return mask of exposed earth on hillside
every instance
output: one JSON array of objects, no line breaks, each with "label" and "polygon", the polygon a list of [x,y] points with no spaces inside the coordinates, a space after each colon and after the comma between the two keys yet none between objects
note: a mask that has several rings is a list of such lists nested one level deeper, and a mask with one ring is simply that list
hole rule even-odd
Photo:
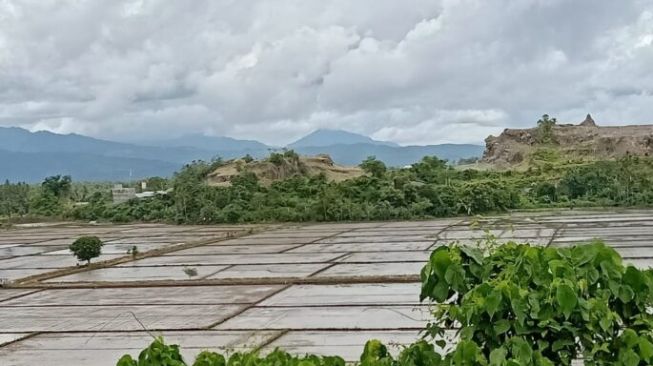
[{"label": "exposed earth on hillside", "polygon": [[319,155],[315,156],[300,156],[296,159],[284,158],[275,163],[268,159],[264,160],[253,160],[249,162],[243,159],[236,159],[228,162],[208,175],[207,180],[210,186],[226,186],[231,185],[231,180],[243,172],[251,172],[255,174],[261,184],[268,185],[275,181],[286,179],[296,175],[309,176],[314,176],[323,173],[329,181],[334,181],[338,182],[353,178],[358,177],[364,174],[363,170],[357,167],[346,167],[335,164],[331,158],[327,155]]},{"label": "exposed earth on hillside", "polygon": [[538,141],[539,127],[527,129],[505,129],[498,137],[490,136],[485,140],[486,146],[482,161],[499,167],[517,165],[528,161],[529,156],[535,153],[541,148],[553,149],[558,152],[560,156],[570,159],[595,160],[602,159],[612,159],[628,155],[647,156],[653,152],[653,125],[607,126],[598,126],[589,114],[586,119],[578,125],[568,124],[558,124],[553,126],[551,132],[551,143],[543,144]]}]

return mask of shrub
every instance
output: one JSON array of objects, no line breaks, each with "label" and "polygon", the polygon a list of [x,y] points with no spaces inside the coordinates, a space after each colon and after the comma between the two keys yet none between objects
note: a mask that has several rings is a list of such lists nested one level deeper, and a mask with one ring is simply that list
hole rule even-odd
[{"label": "shrub", "polygon": [[[264,357],[255,352],[233,353],[227,360],[224,356],[214,352],[204,351],[198,354],[192,366],[223,366],[227,365],[274,366],[346,366],[343,358],[337,357],[307,355],[302,357],[294,356],[279,350],[275,350]],[[162,338],[155,338],[151,344],[139,354],[138,360],[134,360],[130,355],[125,355],[118,361],[117,366],[187,366],[180,353],[178,345],[169,345],[165,344]]]},{"label": "shrub", "polygon": [[571,361],[582,356],[587,365],[653,365],[653,315],[649,310],[653,304],[653,271],[640,271],[632,266],[624,266],[621,258],[615,250],[599,242],[591,244],[565,248],[548,248],[510,243],[499,247],[485,255],[480,249],[461,247],[440,247],[433,252],[428,263],[422,271],[421,300],[428,299],[440,303],[434,312],[435,318],[428,327],[428,333],[433,336],[443,336],[445,328],[460,327],[460,341],[448,357],[457,365],[571,365]]},{"label": "shrub", "polygon": [[284,164],[285,160],[283,155],[279,153],[271,153],[268,158],[268,161],[276,166],[280,166]]},{"label": "shrub", "polygon": [[79,261],[86,261],[90,264],[91,259],[101,256],[101,250],[103,243],[98,237],[94,236],[85,236],[79,238],[69,246],[70,251],[76,256]]},{"label": "shrub", "polygon": [[515,197],[510,186],[504,183],[491,180],[474,181],[463,184],[458,194],[462,208],[464,213],[469,215],[482,213],[503,211],[516,206]]},{"label": "shrub", "polygon": [[378,178],[382,178],[385,173],[386,173],[387,169],[386,165],[381,161],[377,160],[375,156],[370,156],[362,161],[359,165],[359,167],[372,176]]}]

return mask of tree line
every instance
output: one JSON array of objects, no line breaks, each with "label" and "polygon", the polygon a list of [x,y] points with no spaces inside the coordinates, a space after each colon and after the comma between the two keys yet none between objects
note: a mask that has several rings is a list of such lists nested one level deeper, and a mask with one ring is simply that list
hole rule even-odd
[{"label": "tree line", "polygon": [[383,162],[371,157],[360,164],[366,175],[340,182],[330,182],[325,175],[308,176],[300,174],[266,185],[260,183],[256,175],[244,169],[227,187],[213,187],[206,184],[206,176],[224,163],[220,160],[208,162],[196,161],[186,165],[170,179],[155,178],[149,179],[159,189],[172,188],[171,193],[144,199],[136,199],[120,204],[113,204],[108,185],[75,183],[67,176],[48,177],[38,186],[6,182],[0,186],[0,217],[53,217],[84,220],[104,220],[116,222],[145,221],[161,221],[179,223],[224,223],[290,221],[294,222],[411,219],[492,213],[515,209],[593,206],[645,206],[653,204],[653,158],[628,156],[614,161],[581,162],[563,161],[549,150],[535,152],[528,169],[499,171],[491,170],[457,169],[436,157],[427,157],[407,168],[388,169]]}]

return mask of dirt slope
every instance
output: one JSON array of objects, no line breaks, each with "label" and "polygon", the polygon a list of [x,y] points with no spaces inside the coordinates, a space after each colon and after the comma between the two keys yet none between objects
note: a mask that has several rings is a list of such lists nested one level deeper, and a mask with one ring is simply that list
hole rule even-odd
[{"label": "dirt slope", "polygon": [[543,145],[537,142],[538,128],[522,129],[506,129],[498,137],[490,136],[485,140],[486,146],[482,162],[492,164],[499,167],[504,166],[516,165],[528,160],[529,156],[540,148],[554,149],[563,157],[571,159],[579,159],[590,160],[618,158],[627,154],[645,156],[653,153],[653,125],[607,126],[603,127],[597,126],[589,114],[586,119],[579,125],[557,125],[553,127],[553,143]]},{"label": "dirt slope", "polygon": [[324,173],[329,181],[342,181],[360,176],[365,173],[359,167],[348,167],[336,165],[328,155],[319,155],[310,157],[301,156],[296,159],[284,158],[282,162],[273,163],[268,160],[255,160],[248,163],[242,159],[233,160],[228,162],[208,175],[207,180],[209,185],[216,186],[227,186],[231,184],[231,179],[243,172],[247,171],[256,174],[261,184],[268,185],[275,181],[285,179],[297,175],[311,176]]}]

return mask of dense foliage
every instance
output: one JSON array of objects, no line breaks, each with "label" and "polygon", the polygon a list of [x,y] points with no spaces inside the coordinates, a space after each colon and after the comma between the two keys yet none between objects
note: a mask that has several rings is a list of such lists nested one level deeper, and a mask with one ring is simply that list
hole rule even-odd
[{"label": "dense foliage", "polygon": [[[301,356],[293,355],[278,349],[276,349],[266,355],[262,355],[255,351],[247,352],[238,352],[225,357],[224,355],[209,351],[204,351],[198,354],[191,366],[345,366],[345,361],[339,356],[327,356],[307,355]],[[395,360],[382,343],[376,340],[370,340],[365,346],[359,362],[359,366],[436,366],[441,364],[441,356],[437,353],[432,345],[424,341],[419,341],[405,348]],[[180,352],[179,346],[165,344],[162,338],[155,338],[153,342],[139,354],[138,359],[134,359],[129,355],[125,355],[118,361],[117,366],[184,366],[188,365],[184,360]]]},{"label": "dense foliage", "polygon": [[[490,240],[483,246],[476,248],[453,245],[436,248],[421,273],[422,284],[421,301],[429,300],[433,305],[433,319],[426,327],[425,338],[405,347],[395,359],[383,344],[376,340],[368,341],[357,365],[370,366],[567,366],[580,359],[585,365],[602,366],[632,366],[653,365],[653,270],[644,271],[623,264],[620,255],[613,249],[599,242],[566,248],[536,247],[525,244],[510,243],[498,246]],[[198,366],[248,365],[265,366],[326,366],[345,365],[340,357],[322,357],[310,355],[297,357],[276,349],[265,357],[255,353],[236,353],[228,357],[207,351],[200,354],[193,365]],[[118,366],[148,366],[185,365],[177,346],[164,344],[161,338],[156,340],[134,360],[127,354],[118,362]],[[445,344],[445,329],[458,332],[454,344]],[[436,352],[436,347],[445,350],[443,354]]]},{"label": "dense foliage", "polygon": [[77,239],[69,246],[69,250],[76,256],[79,261],[86,261],[90,263],[92,259],[100,256],[103,243],[98,237],[94,236],[85,236]]},{"label": "dense foliage", "polygon": [[275,182],[268,186],[262,185],[254,174],[244,171],[232,183],[231,187],[211,187],[206,185],[205,178],[215,164],[196,162],[185,167],[170,182],[173,191],[168,195],[114,205],[105,200],[93,201],[88,205],[75,208],[67,213],[74,218],[88,220],[104,219],[121,222],[135,220],[147,221],[156,220],[184,223],[226,223],[272,221],[331,221],[407,219],[480,214],[510,210],[545,207],[604,206],[633,206],[653,204],[653,159],[628,157],[617,161],[607,161],[579,164],[570,163],[560,164],[558,156],[544,149],[535,155],[529,171],[495,171],[459,170],[434,157],[428,157],[406,169],[388,169],[378,160],[368,159],[361,165],[370,174],[341,182],[329,182],[324,175],[310,176],[299,175]]},{"label": "dense foliage", "polygon": [[570,365],[572,360],[582,358],[586,365],[653,365],[653,270],[642,271],[632,266],[625,266],[620,256],[614,249],[597,242],[592,244],[565,248],[547,248],[511,243],[500,246],[486,255],[481,249],[462,247],[440,247],[433,252],[428,263],[422,271],[422,285],[421,298],[437,302],[434,320],[428,325],[428,333],[435,338],[443,337],[445,328],[459,327],[460,343],[445,357],[454,365]]},{"label": "dense foliage", "polygon": [[[325,175],[308,176],[300,174],[267,185],[261,184],[253,173],[243,169],[230,186],[213,187],[206,185],[206,176],[224,162],[219,160],[208,162],[194,162],[184,167],[171,179],[151,178],[147,186],[159,190],[171,188],[171,192],[144,199],[136,199],[120,204],[113,204],[108,184],[102,187],[70,183],[69,177],[50,177],[39,187],[7,183],[0,185],[0,215],[5,217],[36,216],[51,216],[87,220],[107,220],[117,222],[142,221],[165,221],[179,223],[226,223],[276,221],[330,221],[408,219],[480,214],[517,209],[593,206],[650,206],[653,202],[653,159],[646,157],[627,157],[614,161],[587,162],[564,160],[555,149],[543,145],[530,155],[527,170],[491,171],[458,169],[434,157],[427,157],[405,169],[389,169],[380,161],[370,157],[361,164],[367,175],[340,182],[330,182]],[[292,151],[273,155],[272,160],[297,158]]]}]

